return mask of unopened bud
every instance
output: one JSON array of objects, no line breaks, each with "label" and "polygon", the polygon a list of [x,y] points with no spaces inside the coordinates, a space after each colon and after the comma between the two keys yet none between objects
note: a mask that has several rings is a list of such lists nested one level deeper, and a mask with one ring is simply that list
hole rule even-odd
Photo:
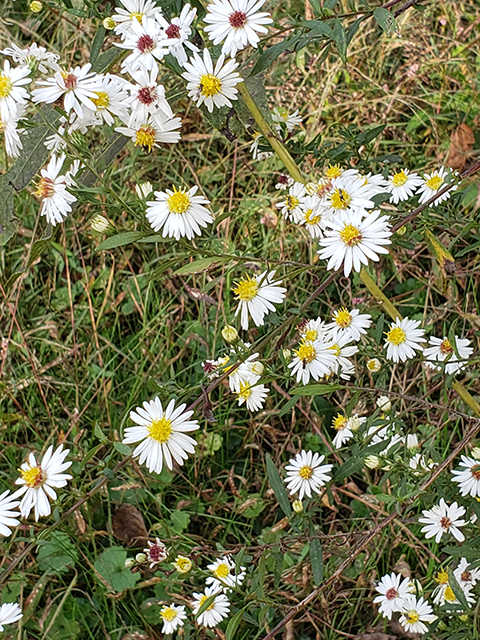
[{"label": "unopened bud", "polygon": [[264,365],[260,362],[255,362],[257,363],[253,363],[251,369],[253,374],[261,376],[263,374],[264,370]]},{"label": "unopened bud", "polygon": [[291,350],[289,349],[283,349],[282,352],[283,357],[286,363],[289,364],[291,361],[292,357]]},{"label": "unopened bud", "polygon": [[179,555],[175,560],[173,564],[174,564],[175,568],[179,573],[186,574],[191,570],[192,566],[192,561],[187,557]]},{"label": "unopened bud", "polygon": [[377,399],[376,404],[378,408],[385,412],[389,412],[391,410],[392,406],[390,401],[388,397],[386,396],[381,396]]},{"label": "unopened bud", "polygon": [[295,512],[295,513],[299,514],[303,512],[303,504],[301,500],[296,500],[292,503],[292,507]]},{"label": "unopened bud", "polygon": [[375,469],[380,467],[381,462],[379,457],[374,455],[370,455],[365,458],[364,462],[365,466],[371,469]]},{"label": "unopened bud", "polygon": [[41,2],[38,0],[32,0],[29,5],[30,10],[34,13],[38,13],[42,10],[43,6],[42,2]]},{"label": "unopened bud", "polygon": [[402,236],[406,233],[407,229],[406,226],[401,226],[396,232],[397,235],[401,237]]},{"label": "unopened bud", "polygon": [[110,16],[109,16],[104,19],[102,24],[105,29],[109,30],[113,29],[116,25],[116,23],[114,19]]},{"label": "unopened bud", "polygon": [[419,448],[418,447],[418,438],[416,434],[408,434],[406,440],[406,445],[408,450],[410,450],[414,451]]},{"label": "unopened bud", "polygon": [[368,370],[371,372],[378,372],[381,370],[382,366],[380,362],[377,358],[373,358],[368,360],[366,365]]},{"label": "unopened bud", "polygon": [[471,456],[476,459],[480,459],[480,447],[474,447],[471,451]]},{"label": "unopened bud", "polygon": [[113,229],[113,226],[107,218],[100,214],[97,214],[92,218],[91,223],[91,228],[95,231],[103,234],[108,232],[108,231]]},{"label": "unopened bud", "polygon": [[238,341],[239,337],[238,332],[236,328],[230,325],[226,325],[222,330],[221,332],[222,336],[227,343],[234,343]]},{"label": "unopened bud", "polygon": [[125,561],[125,568],[130,568],[136,564],[135,559],[131,558],[127,558]]},{"label": "unopened bud", "polygon": [[148,559],[146,554],[144,553],[138,553],[137,555],[136,553],[135,559],[137,563],[143,563],[147,562]]},{"label": "unopened bud", "polygon": [[135,185],[135,190],[139,198],[144,199],[145,199],[152,193],[153,189],[153,188],[150,182],[146,182]]}]

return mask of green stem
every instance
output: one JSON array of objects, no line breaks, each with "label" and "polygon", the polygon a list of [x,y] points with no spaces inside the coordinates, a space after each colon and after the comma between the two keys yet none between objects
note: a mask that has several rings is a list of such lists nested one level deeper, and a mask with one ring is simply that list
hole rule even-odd
[{"label": "green stem", "polygon": [[402,315],[390,301],[373,280],[363,266],[359,274],[360,278],[367,288],[377,301],[391,317],[393,320],[402,319]]},{"label": "green stem", "polygon": [[468,391],[461,383],[455,380],[452,384],[452,386],[467,406],[469,406],[476,415],[480,417],[480,406],[479,404]]}]

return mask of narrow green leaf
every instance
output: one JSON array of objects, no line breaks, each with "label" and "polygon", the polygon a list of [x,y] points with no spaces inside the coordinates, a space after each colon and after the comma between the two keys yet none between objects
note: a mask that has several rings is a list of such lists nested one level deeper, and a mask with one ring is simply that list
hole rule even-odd
[{"label": "narrow green leaf", "polygon": [[282,416],[290,412],[291,410],[295,405],[298,401],[298,397],[294,395],[282,408],[279,414],[277,415]]},{"label": "narrow green leaf", "polygon": [[383,331],[385,320],[385,315],[382,313],[378,319],[377,322],[375,329],[374,335],[374,339],[377,344],[380,344],[382,340]]},{"label": "narrow green leaf", "polygon": [[291,517],[291,507],[289,498],[283,481],[270,455],[267,453],[266,458],[267,473],[270,484],[273,490],[279,504],[282,510],[287,516]]},{"label": "narrow green leaf", "polygon": [[250,75],[253,76],[258,74],[271,66],[274,61],[285,51],[291,47],[293,50],[300,37],[299,33],[293,37],[286,38],[280,42],[264,50],[257,60],[257,61]]},{"label": "narrow green leaf", "polygon": [[310,559],[315,586],[319,586],[323,579],[324,573],[324,566],[322,548],[320,542],[318,538],[314,538],[314,539],[310,541],[309,549]]},{"label": "narrow green leaf", "polygon": [[214,603],[216,596],[216,594],[211,594],[213,595],[208,596],[204,602],[203,602],[198,611],[196,614],[196,618],[197,618],[203,613]]},{"label": "narrow green leaf", "polygon": [[374,17],[379,25],[387,34],[387,35],[391,35],[397,31],[397,24],[394,16],[391,12],[384,8],[378,6],[373,13]]},{"label": "narrow green leaf", "polygon": [[102,25],[98,30],[95,36],[91,45],[90,54],[90,63],[93,65],[97,59],[102,47],[105,38],[106,32],[105,28]]},{"label": "narrow green leaf", "polygon": [[240,610],[232,617],[230,619],[226,629],[225,636],[225,640],[234,640],[236,632],[239,626],[242,619],[243,614],[245,607]]},{"label": "narrow green leaf", "polygon": [[346,63],[347,59],[347,35],[345,29],[342,24],[337,17],[334,21],[333,34],[333,38],[337,47],[340,57],[344,64]]},{"label": "narrow green leaf", "polygon": [[131,448],[127,445],[120,442],[114,442],[114,448],[121,454],[126,456],[131,454]]},{"label": "narrow green leaf", "polygon": [[229,258],[219,257],[221,256],[211,257],[201,258],[192,262],[176,270],[175,273],[177,275],[187,275],[199,273],[206,271],[214,266],[217,266],[221,264],[224,264],[229,261]]},{"label": "narrow green leaf", "polygon": [[466,599],[465,594],[458,582],[451,567],[448,567],[449,586],[450,586],[455,596],[464,609],[466,610],[470,608]]},{"label": "narrow green leaf", "polygon": [[299,396],[317,396],[326,395],[345,388],[344,385],[336,384],[311,384],[296,388],[291,391],[292,395]]},{"label": "narrow green leaf", "polygon": [[145,232],[133,231],[121,233],[110,237],[105,240],[97,247],[97,251],[109,250],[127,245],[137,241],[145,236]]},{"label": "narrow green leaf", "polygon": [[99,55],[98,56],[95,62],[92,66],[92,70],[99,74],[106,73],[125,55],[125,51],[117,47],[113,46],[107,50]]}]

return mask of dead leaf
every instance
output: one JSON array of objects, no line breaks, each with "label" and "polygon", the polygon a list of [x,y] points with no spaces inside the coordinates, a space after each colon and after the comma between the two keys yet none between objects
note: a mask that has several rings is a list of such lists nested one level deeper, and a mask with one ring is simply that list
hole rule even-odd
[{"label": "dead leaf", "polygon": [[446,161],[446,165],[454,170],[462,171],[473,148],[475,140],[472,129],[464,123],[462,123],[453,131],[450,137],[450,146],[448,156]]},{"label": "dead leaf", "polygon": [[129,546],[141,546],[146,544],[148,539],[148,535],[141,512],[134,505],[126,503],[119,506],[112,518],[112,527],[113,535],[121,540]]}]

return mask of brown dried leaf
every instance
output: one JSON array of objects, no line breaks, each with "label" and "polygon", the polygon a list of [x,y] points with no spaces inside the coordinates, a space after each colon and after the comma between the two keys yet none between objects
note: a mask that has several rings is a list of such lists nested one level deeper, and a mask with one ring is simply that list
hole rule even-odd
[{"label": "brown dried leaf", "polygon": [[472,129],[464,123],[462,123],[453,131],[450,137],[450,146],[448,156],[446,161],[446,165],[454,170],[462,171],[473,148],[475,140]]},{"label": "brown dried leaf", "polygon": [[112,518],[112,527],[113,535],[121,540],[129,546],[141,546],[146,544],[148,539],[148,535],[141,512],[134,505],[125,503],[121,505],[115,512]]}]

